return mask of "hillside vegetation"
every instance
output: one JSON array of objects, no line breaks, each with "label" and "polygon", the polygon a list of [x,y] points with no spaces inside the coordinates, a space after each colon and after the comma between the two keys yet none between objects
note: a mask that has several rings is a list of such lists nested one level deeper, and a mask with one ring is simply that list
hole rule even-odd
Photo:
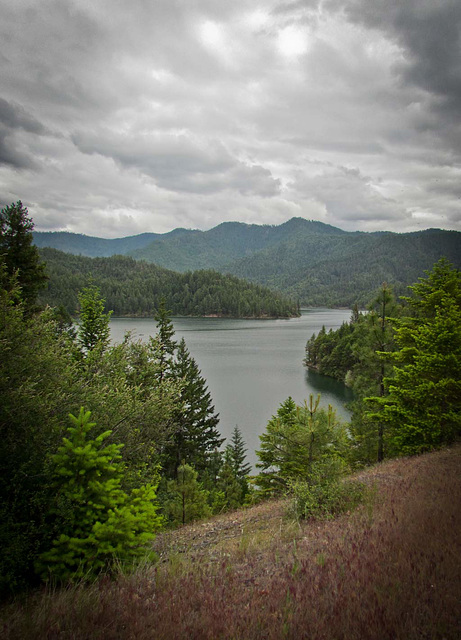
[{"label": "hillside vegetation", "polygon": [[342,640],[414,640],[422,638],[453,640],[459,637],[461,585],[461,542],[458,534],[461,526],[461,445],[417,457],[388,461],[362,472],[359,479],[372,488],[366,504],[357,511],[332,520],[311,520],[299,523],[287,516],[287,503],[281,499],[227,514],[160,535],[154,544],[159,557],[158,562],[114,581],[103,578],[93,585],[82,585],[58,592],[50,588],[2,609],[4,640],[54,638],[79,640],[128,638],[147,639],[245,639],[315,638]]},{"label": "hillside vegetation", "polygon": [[[444,258],[414,284],[400,305],[386,283],[376,292],[365,315],[354,307],[352,321],[334,332],[321,331],[307,342],[306,364],[345,378],[353,385],[355,397],[350,425],[345,425],[312,394],[299,407],[290,396],[282,402],[261,435],[256,477],[250,478],[245,442],[237,426],[225,447],[208,387],[183,338],[179,343],[167,308],[162,300],[156,311],[157,333],[146,342],[127,337],[118,344],[110,344],[110,318],[97,285],[91,282],[78,293],[79,321],[75,327],[60,309],[39,306],[36,296],[47,281],[37,248],[33,244],[28,210],[19,201],[1,210],[0,254],[0,593],[7,603],[1,608],[3,637],[148,638],[454,638],[459,636],[460,556],[459,532],[461,404],[461,273]],[[75,257],[75,269],[83,261],[103,265],[115,283],[123,278],[128,257],[91,259]],[[67,266],[71,255],[59,254]],[[206,281],[218,274],[204,272]],[[256,504],[253,510],[235,511]],[[114,278],[113,265],[121,268]]]},{"label": "hillside vegetation", "polygon": [[233,276],[221,274],[212,270],[180,274],[154,265],[136,261],[128,256],[114,256],[106,258],[90,258],[63,253],[57,250],[43,248],[40,255],[46,264],[49,280],[39,299],[40,303],[52,306],[62,306],[73,316],[78,308],[78,291],[87,285],[91,278],[99,287],[106,302],[106,308],[113,310],[115,316],[153,316],[158,308],[160,301],[163,297],[169,309],[176,315],[213,315],[237,317],[287,317],[298,315],[297,306],[283,295]]},{"label": "hillside vegetation", "polygon": [[68,252],[94,256],[121,253],[180,272],[199,269],[212,269],[232,274],[281,291],[310,306],[341,306],[364,305],[368,300],[369,293],[385,282],[391,284],[397,294],[404,293],[404,289],[443,255],[457,267],[461,267],[461,236],[459,232],[433,229],[412,233],[377,232],[373,233],[349,232],[316,221],[294,218],[278,226],[226,222],[206,232],[178,229],[167,234],[144,234],[125,239],[107,240],[77,236],[72,239],[72,234],[34,233],[34,240],[38,247],[49,246]]}]

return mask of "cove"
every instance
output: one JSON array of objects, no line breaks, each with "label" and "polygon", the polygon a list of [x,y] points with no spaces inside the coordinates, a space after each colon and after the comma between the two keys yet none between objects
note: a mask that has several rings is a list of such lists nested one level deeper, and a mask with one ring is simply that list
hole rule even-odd
[{"label": "cove", "polygon": [[[230,439],[234,426],[238,425],[246,442],[248,462],[254,466],[257,460],[255,450],[259,448],[259,435],[264,432],[267,422],[276,411],[281,402],[291,395],[297,404],[302,404],[311,394],[321,394],[321,406],[332,404],[342,418],[347,421],[350,415],[344,404],[351,399],[351,391],[338,381],[307,370],[302,364],[306,341],[324,326],[326,330],[339,328],[343,322],[350,320],[350,310],[326,309],[304,309],[300,318],[272,320],[253,320],[218,318],[172,318],[177,341],[183,337],[191,354],[195,359],[206,381],[220,419],[219,428],[224,438]],[[120,342],[127,331],[132,332],[133,338],[145,340],[156,333],[156,324],[154,318],[112,318],[110,324],[112,342]]]}]

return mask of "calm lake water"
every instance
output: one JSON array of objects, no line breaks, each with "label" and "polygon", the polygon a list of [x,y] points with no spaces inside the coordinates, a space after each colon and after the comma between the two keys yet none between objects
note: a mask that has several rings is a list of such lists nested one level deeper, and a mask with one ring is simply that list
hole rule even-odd
[{"label": "calm lake water", "polygon": [[[212,318],[172,318],[177,339],[184,337],[189,351],[195,359],[207,383],[216,410],[220,416],[219,429],[224,437],[230,438],[233,428],[238,425],[246,442],[248,460],[253,466],[257,460],[254,451],[260,447],[259,435],[263,433],[269,419],[275,414],[280,403],[290,396],[300,405],[311,394],[321,394],[321,406],[332,404],[345,420],[350,417],[344,405],[351,397],[351,392],[342,384],[332,379],[306,370],[302,363],[306,341],[324,325],[326,329],[337,328],[345,321],[350,320],[351,312],[347,310],[308,309],[303,311],[301,317],[287,320],[251,320]],[[134,338],[145,339],[156,333],[156,320],[149,318],[115,318],[111,320],[111,337],[114,342],[121,342],[126,331],[132,331]]]}]

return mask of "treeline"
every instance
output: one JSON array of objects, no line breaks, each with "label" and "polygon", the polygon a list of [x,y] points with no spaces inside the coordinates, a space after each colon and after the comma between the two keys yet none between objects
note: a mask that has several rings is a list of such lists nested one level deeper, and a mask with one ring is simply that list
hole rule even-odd
[{"label": "treeline", "polygon": [[160,303],[156,315],[158,334],[145,343],[125,339],[121,344],[109,345],[109,313],[105,312],[104,300],[94,283],[78,292],[79,322],[77,329],[55,307],[40,308],[35,297],[46,276],[30,234],[32,226],[27,210],[19,202],[1,211],[0,259],[0,595],[6,595],[42,581],[66,582],[95,577],[102,569],[106,574],[149,554],[149,545],[158,530],[242,505],[249,497],[245,442],[236,426],[231,441],[224,447],[218,428],[219,419],[200,371],[182,339],[178,344],[166,305]]},{"label": "treeline", "polygon": [[181,274],[123,256],[115,256],[104,258],[90,258],[63,253],[54,249],[45,248],[40,250],[40,255],[46,263],[49,280],[45,289],[40,294],[38,302],[52,306],[63,306],[69,314],[75,315],[78,309],[78,292],[91,281],[98,285],[109,309],[117,316],[152,316],[156,313],[161,299],[165,300],[167,306],[174,315],[199,316],[212,315],[234,317],[289,317],[299,315],[298,306],[281,294],[272,292],[265,287],[247,282],[234,276],[223,275],[211,270],[190,272]]},{"label": "treeline", "polygon": [[461,274],[446,259],[440,259],[426,277],[409,287],[411,295],[401,297],[398,302],[389,286],[383,285],[364,313],[354,309],[350,322],[342,325],[337,331],[323,329],[306,342],[305,366],[344,382],[352,388],[355,400],[351,403],[352,415],[350,428],[357,462],[370,463],[388,456],[419,453],[444,443],[451,442],[461,433]]}]

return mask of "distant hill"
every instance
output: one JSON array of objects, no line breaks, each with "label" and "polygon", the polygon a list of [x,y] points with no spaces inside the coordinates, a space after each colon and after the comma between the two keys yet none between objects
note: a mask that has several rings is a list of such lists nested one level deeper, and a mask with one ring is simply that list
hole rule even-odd
[{"label": "distant hill", "polygon": [[146,233],[138,235],[113,239],[106,239],[68,232],[33,232],[34,243],[39,248],[49,247],[54,248],[67,253],[91,257],[108,257],[114,255],[125,255],[133,251],[141,249],[155,240],[161,238],[174,237],[183,233],[189,233],[184,229],[177,229],[166,234]]},{"label": "distant hill", "polygon": [[73,316],[78,310],[78,292],[92,281],[100,288],[102,295],[106,300],[106,308],[112,310],[116,316],[153,316],[156,312],[162,297],[174,315],[186,315],[197,316],[210,315],[234,317],[290,317],[299,315],[296,304],[279,293],[230,275],[225,275],[211,270],[190,272],[183,274],[175,272],[125,256],[93,258],[71,255],[52,248],[44,248],[39,251],[46,264],[49,280],[46,288],[39,296],[39,303],[57,307],[62,306]]},{"label": "distant hill", "polygon": [[57,233],[33,233],[37,246],[53,246],[67,252],[85,255],[105,255],[123,254],[180,272],[202,269],[212,269],[244,278],[280,291],[300,300],[301,304],[313,306],[348,306],[366,304],[373,292],[385,281],[392,286],[399,296],[443,255],[457,267],[461,268],[461,232],[433,229],[411,233],[376,232],[372,233],[348,232],[317,221],[294,218],[278,226],[225,222],[208,231],[178,229],[166,234],[147,234],[111,240]]},{"label": "distant hill", "polygon": [[294,239],[229,265],[226,271],[284,292],[312,306],[341,306],[364,305],[369,302],[371,294],[384,282],[390,284],[397,295],[406,294],[408,286],[417,281],[443,255],[457,267],[461,269],[461,232],[434,230],[403,234],[390,233],[348,234],[342,236],[301,238]]},{"label": "distant hill", "polygon": [[140,249],[131,251],[130,255],[137,259],[143,259],[177,271],[186,271],[192,269],[210,268],[224,270],[237,260],[254,255],[263,250],[274,247],[298,237],[322,236],[329,235],[333,236],[345,234],[342,230],[319,222],[305,220],[301,218],[294,218],[280,226],[247,224],[235,222],[225,222],[206,232],[196,231],[186,235],[159,238]]}]

